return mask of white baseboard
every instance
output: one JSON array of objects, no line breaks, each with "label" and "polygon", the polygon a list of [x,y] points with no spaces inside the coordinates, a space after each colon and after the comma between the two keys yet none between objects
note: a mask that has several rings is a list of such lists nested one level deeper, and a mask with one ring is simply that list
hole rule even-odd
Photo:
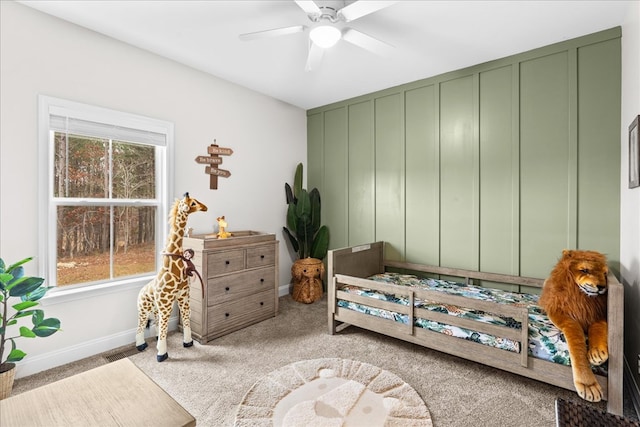
[{"label": "white baseboard", "polygon": [[[135,341],[136,328],[132,328],[111,335],[97,338],[86,342],[61,349],[34,356],[28,356],[22,361],[17,364],[16,378],[21,378],[92,356],[107,352],[114,349],[131,344],[134,345]],[[290,294],[290,284],[280,285],[277,292],[280,297]],[[169,319],[169,330],[174,331],[178,329],[178,316],[176,315]],[[154,336],[157,332],[153,326],[145,333],[146,337]]]},{"label": "white baseboard", "polygon": [[281,297],[289,294],[290,292],[290,284],[285,284],[287,285],[281,285],[278,289],[278,293],[279,297]]},{"label": "white baseboard", "polygon": [[[17,363],[16,378],[25,377],[49,369],[103,353],[130,344],[135,345],[136,328],[133,328],[107,336],[94,339],[80,344],[31,357],[27,356],[24,360]],[[169,331],[177,330],[178,322],[178,316],[174,316],[169,319]],[[155,336],[156,331],[153,326],[144,334],[148,337]]]}]

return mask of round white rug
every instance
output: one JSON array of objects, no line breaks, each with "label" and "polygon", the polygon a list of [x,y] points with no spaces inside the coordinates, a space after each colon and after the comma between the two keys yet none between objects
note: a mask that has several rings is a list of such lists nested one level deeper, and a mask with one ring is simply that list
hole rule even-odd
[{"label": "round white rug", "polygon": [[275,426],[291,427],[308,426],[387,426],[391,425],[412,426],[432,426],[430,414],[424,402],[415,390],[396,375],[372,365],[356,361],[334,358],[326,358],[296,362],[272,372],[254,384],[246,394],[238,409],[235,423],[236,427]]}]

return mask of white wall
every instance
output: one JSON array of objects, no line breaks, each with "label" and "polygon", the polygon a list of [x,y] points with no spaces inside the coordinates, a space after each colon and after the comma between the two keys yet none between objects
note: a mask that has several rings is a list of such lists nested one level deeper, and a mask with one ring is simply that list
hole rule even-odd
[{"label": "white wall", "polygon": [[[289,282],[292,257],[281,232],[285,217],[284,183],[292,181],[296,165],[306,158],[306,118],[305,111],[50,16],[13,2],[0,1],[0,256],[9,263],[38,253],[38,240],[37,95],[42,94],[170,121],[175,123],[175,161],[174,198],[187,191],[209,207],[209,212],[191,215],[189,224],[197,234],[214,231],[215,217],[225,215],[231,231],[249,229],[275,233],[280,243],[280,285],[285,286]],[[83,299],[61,304],[46,304],[46,315],[61,318],[63,331],[45,339],[22,340],[20,347],[29,354],[18,366],[17,377],[23,376],[133,342],[136,324],[136,289],[121,293],[114,293],[91,299]],[[195,164],[194,157],[206,154],[206,148],[215,138],[220,146],[232,147],[233,156],[224,158],[223,168],[231,171],[231,178],[219,178],[219,190],[211,190],[203,165]],[[37,260],[28,266],[27,274],[39,274]]]},{"label": "white wall", "polygon": [[622,27],[622,108],[621,115],[622,119],[621,140],[622,153],[621,182],[621,246],[620,253],[622,282],[625,287],[625,355],[635,379],[636,384],[640,384],[639,364],[638,360],[640,353],[640,288],[640,186],[633,189],[628,188],[629,155],[628,144],[628,127],[636,116],[640,113],[640,2],[631,2],[627,18]]}]

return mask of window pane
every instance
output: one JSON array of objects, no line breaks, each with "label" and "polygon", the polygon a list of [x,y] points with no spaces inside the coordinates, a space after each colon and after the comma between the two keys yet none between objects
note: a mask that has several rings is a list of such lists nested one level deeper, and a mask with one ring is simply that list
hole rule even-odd
[{"label": "window pane", "polygon": [[156,148],[153,146],[129,143],[125,142],[113,142],[113,198],[141,199],[151,199],[155,198],[155,189],[156,185],[155,178],[155,152]]},{"label": "window pane", "polygon": [[111,260],[111,207],[83,206],[59,206],[57,210],[57,240],[58,244],[57,255],[57,286],[103,281],[109,279],[153,273],[156,269],[155,224],[156,207],[113,207],[113,264]]},{"label": "window pane", "polygon": [[110,275],[110,207],[79,206],[65,207],[57,207],[57,286],[98,281],[109,279]]},{"label": "window pane", "polygon": [[54,173],[54,197],[101,198],[108,197],[108,140],[96,138],[92,138],[56,132],[54,136],[54,150],[55,154]]},{"label": "window pane", "polygon": [[114,235],[114,276],[119,277],[136,275],[155,272],[156,268],[155,223],[156,207],[119,207],[115,210]]}]

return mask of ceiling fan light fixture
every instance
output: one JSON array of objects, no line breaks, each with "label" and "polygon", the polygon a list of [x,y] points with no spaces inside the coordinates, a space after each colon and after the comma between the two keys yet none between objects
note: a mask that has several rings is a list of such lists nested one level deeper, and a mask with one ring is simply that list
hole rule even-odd
[{"label": "ceiling fan light fixture", "polygon": [[313,43],[317,45],[322,48],[329,48],[335,45],[339,41],[341,37],[341,33],[339,29],[333,26],[329,25],[321,25],[316,27],[311,30],[309,36]]}]

